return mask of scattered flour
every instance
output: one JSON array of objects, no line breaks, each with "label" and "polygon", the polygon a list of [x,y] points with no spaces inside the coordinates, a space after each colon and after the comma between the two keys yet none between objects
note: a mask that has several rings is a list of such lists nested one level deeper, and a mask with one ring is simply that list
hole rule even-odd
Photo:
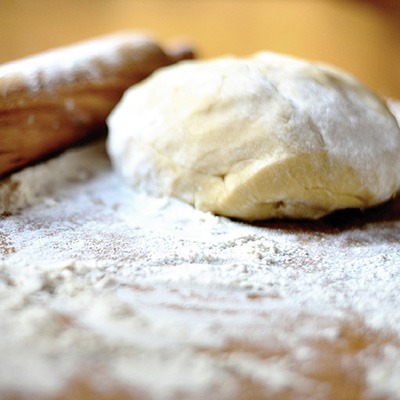
[{"label": "scattered flour", "polygon": [[[0,185],[0,205],[3,216],[0,221],[0,394],[15,394],[31,399],[59,395],[72,381],[83,380],[96,391],[111,391],[117,388],[143,394],[144,398],[236,399],[250,383],[257,388],[258,398],[295,393],[297,399],[328,399],[332,383],[319,377],[321,371],[339,370],[346,376],[353,376],[363,398],[400,399],[400,295],[400,219],[395,216],[386,219],[358,216],[353,224],[343,226],[333,220],[324,224],[274,223],[255,225],[244,224],[198,211],[176,200],[149,198],[126,187],[111,170],[102,143],[71,150],[57,158],[14,174]],[[338,349],[356,345],[359,350],[342,357]]]}]

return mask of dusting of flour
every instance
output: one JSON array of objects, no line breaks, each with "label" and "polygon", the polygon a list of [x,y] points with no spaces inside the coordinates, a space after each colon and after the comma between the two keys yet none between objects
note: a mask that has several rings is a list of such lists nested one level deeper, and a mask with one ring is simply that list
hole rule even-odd
[{"label": "dusting of flour", "polygon": [[[82,380],[99,392],[122,388],[130,393],[141,393],[139,398],[174,399],[180,396],[192,399],[235,399],[249,382],[257,388],[258,398],[295,393],[297,398],[328,399],[332,389],[328,380],[318,378],[318,371],[333,368],[354,377],[354,384],[359,386],[361,398],[400,399],[400,295],[400,221],[395,218],[383,220],[373,219],[364,224],[326,229],[300,228],[294,223],[249,225],[204,213],[173,199],[152,199],[125,186],[111,170],[102,142],[67,152],[57,158],[14,174],[0,185],[0,207],[3,215],[0,221],[0,394],[15,394],[31,399],[61,394],[73,381]],[[334,351],[356,342],[355,336],[364,338],[357,352],[342,358]]]}]

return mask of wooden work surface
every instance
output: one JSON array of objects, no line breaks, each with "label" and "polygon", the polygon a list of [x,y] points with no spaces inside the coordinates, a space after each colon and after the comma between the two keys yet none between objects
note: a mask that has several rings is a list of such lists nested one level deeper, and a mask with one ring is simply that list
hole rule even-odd
[{"label": "wooden work surface", "polygon": [[146,198],[129,188],[113,173],[101,143],[69,151],[57,158],[14,174],[2,184],[2,198],[19,199],[18,209],[12,201],[6,202],[0,222],[1,242],[0,286],[1,332],[0,398],[5,400],[40,399],[62,400],[75,399],[127,400],[131,399],[267,399],[386,400],[399,398],[400,310],[398,291],[400,283],[400,204],[398,199],[368,211],[343,211],[316,222],[271,221],[255,224],[240,223],[193,210],[191,206],[172,200]]},{"label": "wooden work surface", "polygon": [[[398,198],[373,210],[340,212],[316,222],[273,222],[246,224],[194,211],[190,206],[173,201],[158,201],[139,197],[114,175],[101,142],[63,155],[15,174],[2,183],[0,190],[6,200],[0,222],[0,305],[3,317],[0,323],[0,399],[102,400],[153,399],[257,399],[400,400],[400,299],[400,204]],[[350,70],[384,94],[400,97],[397,31],[391,17],[352,2],[277,1],[165,1],[4,1],[0,10],[0,60],[4,61],[91,36],[127,28],[144,28],[167,42],[183,36],[195,43],[204,58],[226,53],[247,54],[264,48],[330,61]]]}]

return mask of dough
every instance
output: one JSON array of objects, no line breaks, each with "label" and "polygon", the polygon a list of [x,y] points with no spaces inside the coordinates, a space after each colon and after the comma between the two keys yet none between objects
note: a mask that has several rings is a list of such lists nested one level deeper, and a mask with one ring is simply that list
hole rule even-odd
[{"label": "dough", "polygon": [[146,77],[158,68],[192,56],[191,49],[186,46],[174,48],[164,48],[151,37],[133,32],[126,32],[105,36],[43,53],[5,64],[0,66],[0,175],[3,175],[87,138],[93,134],[93,130],[104,125],[106,117],[117,103],[126,89]]},{"label": "dough", "polygon": [[400,128],[385,103],[351,76],[332,67],[308,62],[286,56],[264,52],[245,59],[229,57],[206,61],[188,61],[162,69],[126,93],[109,118],[108,150],[114,165],[132,186],[156,196],[174,196],[197,207],[220,215],[247,220],[274,218],[317,218],[338,209],[349,208],[364,208],[384,202],[396,194],[400,184]]}]

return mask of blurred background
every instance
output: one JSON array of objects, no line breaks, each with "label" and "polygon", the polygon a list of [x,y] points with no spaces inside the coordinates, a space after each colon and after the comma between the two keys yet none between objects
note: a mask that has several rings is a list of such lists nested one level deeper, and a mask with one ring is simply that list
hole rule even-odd
[{"label": "blurred background", "polygon": [[194,44],[200,57],[207,58],[229,53],[243,55],[266,49],[331,63],[351,72],[369,86],[382,95],[400,98],[400,0],[174,0],[0,0],[0,63],[47,49],[113,31],[131,29],[149,32],[164,42],[185,38]]}]

